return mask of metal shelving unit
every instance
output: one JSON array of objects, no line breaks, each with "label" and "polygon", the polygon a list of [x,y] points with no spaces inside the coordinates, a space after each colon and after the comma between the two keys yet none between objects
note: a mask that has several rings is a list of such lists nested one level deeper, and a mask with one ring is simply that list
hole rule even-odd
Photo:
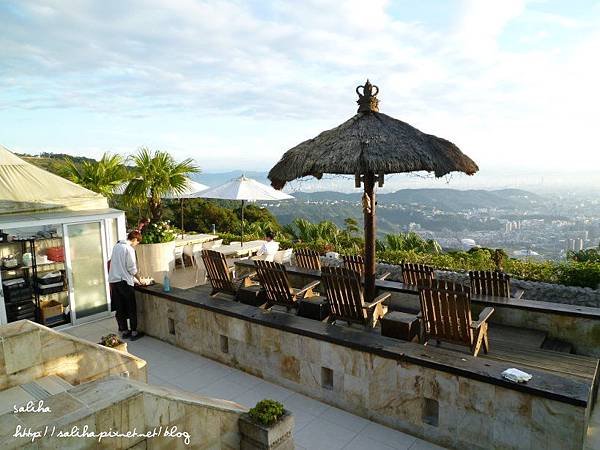
[{"label": "metal shelving unit", "polygon": [[[38,240],[34,238],[29,238],[10,241],[0,242],[0,246],[5,245],[13,245],[16,243],[21,243],[21,256],[29,251],[32,258],[31,266],[20,265],[13,268],[4,268],[0,269],[2,273],[2,281],[18,278],[23,278],[27,287],[31,293],[29,299],[34,303],[33,315],[28,315],[24,313],[19,313],[19,305],[10,301],[10,295],[6,295],[6,288],[3,286],[5,294],[5,305],[8,322],[25,319],[34,320],[39,323],[43,323],[41,312],[41,301],[45,298],[68,291],[64,263],[60,262],[51,262],[38,265],[36,254],[36,243]],[[62,265],[61,269],[51,269],[48,271],[60,271],[62,274],[62,281],[63,285],[61,290],[45,294],[40,292],[40,290],[36,284],[40,268],[48,267]],[[63,325],[69,323],[69,320],[65,319],[63,314],[63,318],[43,325],[51,327]],[[20,273],[21,276],[13,276],[5,279],[6,274],[10,274],[11,272]],[[20,300],[21,304],[27,307],[25,300]]]},{"label": "metal shelving unit", "polygon": [[[30,238],[10,241],[4,241],[0,243],[0,246],[14,246],[16,243],[21,245],[21,256],[27,252],[28,248],[32,258],[32,266],[27,266],[20,265],[13,268],[1,268],[7,321],[10,322],[25,319],[40,321],[40,299],[33,285],[33,281],[37,275],[35,239]],[[11,289],[4,285],[5,281],[13,280],[21,277],[24,281],[24,286]],[[21,276],[10,276],[7,278],[4,277],[12,272],[21,273]],[[28,302],[33,302],[33,308],[31,308]],[[29,295],[26,294],[29,290]]]}]

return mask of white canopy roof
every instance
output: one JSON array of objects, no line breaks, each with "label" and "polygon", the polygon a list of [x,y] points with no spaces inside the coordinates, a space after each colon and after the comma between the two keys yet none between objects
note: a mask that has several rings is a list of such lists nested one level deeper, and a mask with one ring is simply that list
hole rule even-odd
[{"label": "white canopy roof", "polygon": [[205,198],[232,200],[259,201],[262,200],[281,200],[292,199],[293,197],[280,191],[276,190],[271,187],[258,182],[253,179],[242,176],[224,184],[199,193],[198,197]]},{"label": "white canopy roof", "polygon": [[0,215],[55,210],[75,211],[96,210],[108,208],[107,200],[101,195],[84,188],[70,181],[46,171],[21,159],[0,144]]},{"label": "white canopy roof", "polygon": [[[170,192],[163,196],[163,198],[172,199],[199,198],[198,194],[203,191],[210,187],[187,178],[187,185],[183,192],[178,193]],[[115,188],[114,193],[118,195],[122,195],[127,187],[128,182],[124,182]]]}]

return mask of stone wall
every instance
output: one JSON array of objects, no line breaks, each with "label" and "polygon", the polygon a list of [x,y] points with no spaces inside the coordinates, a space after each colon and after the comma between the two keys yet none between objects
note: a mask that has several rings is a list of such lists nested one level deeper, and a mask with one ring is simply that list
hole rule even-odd
[{"label": "stone wall", "polygon": [[73,385],[95,380],[112,375],[126,374],[133,379],[147,381],[146,362],[138,357],[67,335],[30,321],[24,320],[0,326],[0,390],[20,385],[45,376],[56,375]]},{"label": "stone wall", "polygon": [[200,307],[140,293],[138,297],[138,315],[140,327],[148,334],[180,347],[240,369],[257,376],[385,425],[452,448],[557,449],[581,449],[587,424],[587,412],[585,407],[559,401],[436,369],[429,365],[421,365],[402,359],[386,358],[367,351],[264,325],[254,320],[245,320]]},{"label": "stone wall", "polygon": [[[238,419],[247,410],[233,402],[212,399],[174,389],[152,386],[129,379],[115,376],[81,385],[59,394],[44,399],[44,405],[52,410],[48,413],[7,413],[1,416],[0,448],[7,450],[26,448],[81,449],[115,449],[156,450],[187,449],[216,449],[231,450],[239,448],[240,440]],[[87,432],[101,433],[111,430],[123,433],[137,431],[137,436],[104,438],[99,442],[94,436],[57,437],[60,430],[71,431],[75,426],[81,431],[87,426]],[[31,443],[31,438],[16,438],[12,436],[18,427],[29,427],[34,431],[55,430],[53,435],[48,434]],[[150,432],[154,434],[148,437],[140,435]],[[189,442],[183,433],[189,433]]]},{"label": "stone wall", "polygon": [[[557,303],[600,308],[600,290],[596,289],[567,286],[557,284],[529,281],[521,280],[512,278],[511,285],[517,288],[523,289],[525,293],[523,297],[529,300],[553,302]],[[469,280],[468,274],[456,272],[436,270],[436,276],[441,279],[468,284]],[[377,269],[379,273],[391,272],[391,274],[387,279],[391,281],[402,281],[402,272],[400,266],[387,264],[378,264]],[[325,265],[338,265],[342,264],[341,260],[328,258],[323,257],[322,260]]]}]

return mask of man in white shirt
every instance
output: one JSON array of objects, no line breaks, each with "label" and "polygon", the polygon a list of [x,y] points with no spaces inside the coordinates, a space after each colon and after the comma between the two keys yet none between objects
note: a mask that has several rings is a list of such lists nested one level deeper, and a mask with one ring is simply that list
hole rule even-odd
[{"label": "man in white shirt", "polygon": [[127,240],[119,241],[114,247],[112,253],[108,278],[110,285],[111,298],[115,305],[116,309],[116,318],[120,334],[124,338],[131,338],[131,340],[137,340],[143,333],[137,331],[137,318],[136,303],[134,285],[141,283],[137,277],[137,269],[135,252],[134,247],[138,245],[142,239],[141,233],[137,229],[128,234]]},{"label": "man in white shirt", "polygon": [[257,253],[257,256],[262,257],[262,259],[269,261],[273,261],[274,257],[277,252],[279,248],[279,243],[273,240],[275,235],[269,231],[265,235],[265,239],[266,241],[261,247]]}]

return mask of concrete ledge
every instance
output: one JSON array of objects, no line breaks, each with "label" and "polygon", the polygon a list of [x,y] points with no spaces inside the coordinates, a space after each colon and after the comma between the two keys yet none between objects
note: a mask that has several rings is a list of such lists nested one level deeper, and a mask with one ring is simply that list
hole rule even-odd
[{"label": "concrete ledge", "polygon": [[304,394],[399,430],[454,448],[482,448],[492,446],[506,448],[581,448],[591,407],[592,383],[583,379],[532,370],[533,379],[526,384],[514,384],[503,379],[500,374],[509,364],[418,344],[399,341],[355,329],[326,324],[288,314],[266,311],[225,299],[208,297],[208,289],[174,290],[166,295],[159,286],[138,288],[138,312],[140,325],[146,333],[178,346],[235,367]]},{"label": "concrete ledge", "polygon": [[125,373],[134,380],[147,381],[146,362],[136,356],[90,342],[49,328],[27,320],[23,320],[0,326],[0,390],[26,383],[45,376],[56,375],[73,385],[95,380],[112,375],[120,375]]},{"label": "concrete ledge", "polygon": [[417,343],[405,342],[371,333],[366,333],[361,329],[332,325],[289,314],[269,311],[235,302],[231,300],[198,295],[198,291],[173,288],[169,293],[163,292],[160,284],[148,287],[137,287],[138,291],[186,305],[204,309],[221,314],[304,336],[310,337],[387,358],[409,362],[480,381],[579,406],[587,407],[590,396],[591,384],[583,380],[563,377],[545,372],[528,370],[534,375],[533,380],[526,384],[516,384],[508,381],[501,377],[500,373],[507,368],[505,364],[430,346],[424,346]]},{"label": "concrete ledge", "polygon": [[[4,432],[0,439],[0,447],[7,450],[25,448],[88,449],[109,448],[114,449],[151,448],[156,450],[182,448],[215,448],[231,450],[239,448],[240,439],[238,420],[247,409],[233,402],[207,398],[199,395],[167,388],[150,386],[135,380],[114,376],[83,384],[44,399],[44,405],[50,409],[49,413],[10,412],[0,416],[0,423]],[[18,428],[41,433],[32,444],[31,437],[12,437]],[[107,436],[98,441],[98,434],[109,431],[132,434],[123,436]],[[60,436],[59,432],[70,433],[74,431],[79,434],[75,436]],[[84,429],[97,435],[84,434]]]}]

